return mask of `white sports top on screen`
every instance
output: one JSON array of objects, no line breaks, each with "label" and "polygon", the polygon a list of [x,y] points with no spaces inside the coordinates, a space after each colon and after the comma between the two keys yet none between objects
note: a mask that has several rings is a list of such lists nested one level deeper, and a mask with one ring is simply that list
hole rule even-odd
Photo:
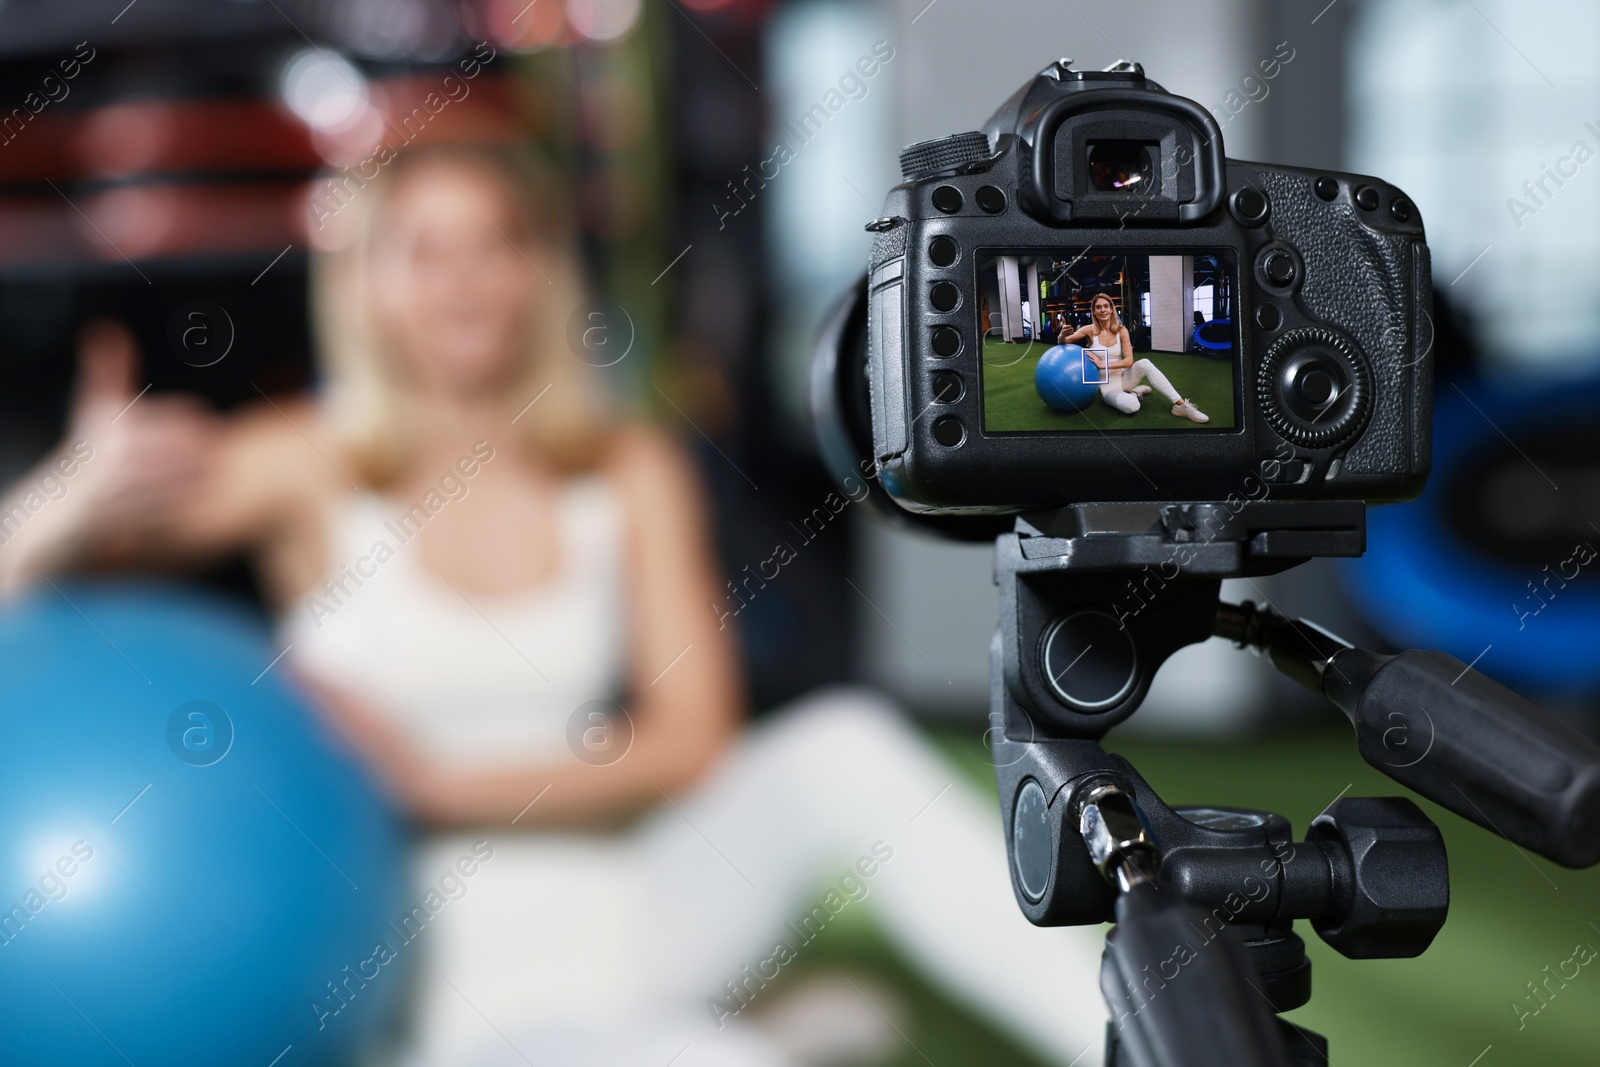
[{"label": "white sports top on screen", "polygon": [[1090,335],[1089,339],[1092,343],[1092,347],[1105,349],[1108,363],[1120,359],[1121,355],[1120,332],[1115,335],[1116,339],[1109,345],[1102,345],[1099,339],[1100,336],[1098,332]]},{"label": "white sports top on screen", "polygon": [[330,583],[290,606],[280,618],[280,633],[298,664],[316,677],[351,693],[391,721],[420,752],[452,766],[481,770],[566,756],[568,720],[587,701],[617,698],[623,678],[624,648],[620,500],[602,478],[590,477],[570,481],[560,493],[561,558],[556,575],[538,587],[504,596],[459,590],[426,569],[414,534],[407,541],[397,521],[406,509],[396,501],[374,494],[351,495],[336,507],[328,529]]}]

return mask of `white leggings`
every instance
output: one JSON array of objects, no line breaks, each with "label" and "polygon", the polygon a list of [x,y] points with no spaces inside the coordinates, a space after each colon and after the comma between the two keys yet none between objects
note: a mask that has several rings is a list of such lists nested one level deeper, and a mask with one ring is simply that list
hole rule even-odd
[{"label": "white leggings", "polygon": [[[619,836],[487,833],[496,852],[417,940],[426,943],[409,1061],[431,1067],[496,1067],[530,1062],[555,1067],[672,1062],[675,1067],[782,1067],[784,1060],[748,1021],[733,985],[760,1011],[764,976],[779,979],[835,913],[864,912],[925,975],[1057,1064],[1099,1065],[1105,1015],[1098,988],[1101,928],[1036,929],[1021,916],[1010,889],[1002,831],[994,808],[883,701],[858,690],[836,689],[809,697],[755,730],[693,791],[659,807],[637,828]],[[430,885],[476,838],[436,839],[419,858],[418,881]]]},{"label": "white leggings", "polygon": [[1155,390],[1176,403],[1180,401],[1181,397],[1164,374],[1149,358],[1140,358],[1119,372],[1113,372],[1109,381],[1100,386],[1101,396],[1104,402],[1126,414],[1133,414],[1140,410],[1140,399],[1133,391],[1142,381],[1147,380]]}]

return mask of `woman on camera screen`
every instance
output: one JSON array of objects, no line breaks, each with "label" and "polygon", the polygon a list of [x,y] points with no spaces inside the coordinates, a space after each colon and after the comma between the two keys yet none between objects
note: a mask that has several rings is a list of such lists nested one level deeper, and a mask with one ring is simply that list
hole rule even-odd
[{"label": "woman on camera screen", "polygon": [[1056,340],[1060,344],[1074,343],[1087,338],[1094,347],[1105,351],[1090,351],[1087,358],[1107,372],[1107,380],[1099,386],[1102,401],[1125,414],[1133,414],[1141,410],[1140,398],[1155,390],[1173,402],[1172,414],[1201,424],[1210,420],[1191,401],[1180,396],[1163,372],[1148,358],[1135,359],[1129,331],[1122,323],[1111,296],[1099,292],[1091,299],[1091,322],[1073,330],[1063,329]]}]

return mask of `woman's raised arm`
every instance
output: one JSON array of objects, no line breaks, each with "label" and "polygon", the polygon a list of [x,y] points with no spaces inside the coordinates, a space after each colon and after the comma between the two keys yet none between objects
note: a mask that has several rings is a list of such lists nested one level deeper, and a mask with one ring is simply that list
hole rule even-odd
[{"label": "woman's raised arm", "polygon": [[180,565],[250,546],[276,526],[274,512],[284,501],[289,468],[274,457],[287,430],[264,429],[263,420],[218,418],[197,398],[175,395],[147,396],[138,384],[138,356],[132,334],[120,323],[103,320],[88,325],[79,337],[78,373],[66,432],[60,444],[0,496],[0,599],[13,596],[56,574],[83,566]]}]

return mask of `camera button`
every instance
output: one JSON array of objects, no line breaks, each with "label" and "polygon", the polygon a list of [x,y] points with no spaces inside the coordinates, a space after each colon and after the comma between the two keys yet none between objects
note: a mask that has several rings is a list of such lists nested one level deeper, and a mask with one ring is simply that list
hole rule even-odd
[{"label": "camera button", "polygon": [[942,236],[934,239],[929,246],[929,259],[936,267],[949,267],[955,263],[959,254],[959,249],[957,244],[952,238]]},{"label": "camera button", "polygon": [[1271,484],[1298,484],[1304,480],[1307,474],[1309,465],[1303,460],[1292,460],[1282,461],[1275,459],[1260,460],[1259,471],[1262,481]]},{"label": "camera button", "polygon": [[938,403],[953,403],[960,399],[964,392],[963,383],[961,377],[952,371],[940,371],[933,376],[933,387],[934,401]]},{"label": "camera button", "polygon": [[943,357],[953,356],[960,350],[962,343],[961,334],[954,327],[942,326],[934,330],[932,340],[932,347],[936,355]]},{"label": "camera button", "polygon": [[1286,251],[1279,249],[1270,251],[1262,260],[1262,271],[1269,282],[1276,287],[1287,287],[1293,284],[1297,277],[1297,266],[1292,256]]},{"label": "camera button", "polygon": [[1370,185],[1362,185],[1356,190],[1353,198],[1358,208],[1369,211],[1374,210],[1380,205],[1380,197],[1378,191]]},{"label": "camera button", "polygon": [[1390,214],[1396,220],[1402,222],[1410,222],[1414,217],[1414,207],[1408,199],[1401,197],[1393,201],[1390,207]]},{"label": "camera button", "polygon": [[1265,303],[1257,306],[1254,315],[1257,326],[1264,330],[1275,330],[1281,325],[1282,317],[1278,308],[1274,305]]},{"label": "camera button", "polygon": [[1314,183],[1314,192],[1320,198],[1326,201],[1333,201],[1339,194],[1339,183],[1333,178],[1324,176],[1316,179]]},{"label": "camera button", "polygon": [[951,186],[946,185],[937,187],[933,192],[931,197],[933,206],[943,214],[952,214],[961,210],[964,203],[963,197],[959,190]]},{"label": "camera button", "polygon": [[1006,208],[1006,198],[1004,192],[995,186],[986,185],[979,188],[975,195],[975,201],[982,210],[990,214],[998,214]]},{"label": "camera button", "polygon": [[1240,223],[1249,226],[1259,226],[1267,220],[1270,208],[1268,200],[1264,194],[1254,187],[1246,186],[1235,194],[1232,200],[1233,213]]},{"label": "camera button", "polygon": [[1299,400],[1307,407],[1318,410],[1327,406],[1342,390],[1332,371],[1324,367],[1312,366],[1297,376],[1294,382],[1294,389]]},{"label": "camera button", "polygon": [[936,420],[933,425],[933,436],[938,443],[946,447],[955,447],[961,444],[965,437],[965,428],[959,419],[954,416],[947,415]]},{"label": "camera button", "polygon": [[937,283],[932,287],[930,301],[935,310],[942,312],[949,312],[955,309],[960,301],[960,292],[957,286],[950,282],[946,281]]}]

